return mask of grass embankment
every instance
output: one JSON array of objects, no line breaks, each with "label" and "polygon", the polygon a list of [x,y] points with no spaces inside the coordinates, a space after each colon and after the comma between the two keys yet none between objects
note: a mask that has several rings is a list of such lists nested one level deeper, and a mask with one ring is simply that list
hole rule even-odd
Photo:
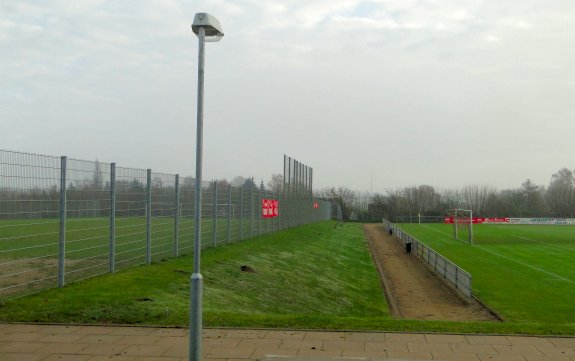
[{"label": "grass embankment", "polygon": [[[379,284],[377,273],[371,261],[360,225],[337,226],[332,222],[323,222],[260,237],[237,244],[206,250],[202,253],[202,272],[204,279],[204,317],[207,325],[287,326],[316,327],[331,323],[345,325],[347,318],[374,318],[387,319],[389,315]],[[192,261],[191,257],[184,257],[132,269],[113,275],[107,275],[5,303],[0,309],[0,318],[7,321],[20,321],[183,325],[187,323],[189,304],[189,283]],[[244,265],[250,267],[254,272],[243,272],[239,269]],[[342,320],[328,321],[335,317]]]},{"label": "grass embankment", "polygon": [[[322,222],[255,238],[241,243],[206,250],[202,254],[202,273],[204,277],[204,325],[210,327],[262,327],[349,330],[369,330],[478,333],[575,334],[575,325],[539,323],[455,322],[399,320],[391,319],[384,300],[377,273],[372,263],[360,224],[337,225],[332,222]],[[105,323],[183,326],[188,325],[189,305],[189,283],[192,261],[191,257],[182,257],[103,276],[0,304],[0,321],[44,322]],[[243,272],[239,269],[245,264],[255,272]]]}]

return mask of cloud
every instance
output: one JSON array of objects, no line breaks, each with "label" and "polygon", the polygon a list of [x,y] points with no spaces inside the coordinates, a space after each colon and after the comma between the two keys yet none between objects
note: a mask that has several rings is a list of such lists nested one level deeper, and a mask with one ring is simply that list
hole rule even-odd
[{"label": "cloud", "polygon": [[[70,1],[34,2],[30,1],[5,2],[0,5],[0,85],[0,116],[3,120],[2,146],[18,150],[108,161],[169,172],[193,173],[193,161],[196,101],[197,39],[189,28],[195,12],[207,11],[219,17],[226,35],[220,43],[207,45],[205,131],[206,177],[256,176],[257,180],[281,171],[281,156],[285,152],[316,168],[316,185],[343,184],[365,190],[370,182],[361,174],[372,174],[383,183],[380,188],[433,181],[438,186],[465,184],[475,180],[502,186],[520,184],[527,176],[542,184],[554,170],[571,164],[569,143],[573,120],[575,34],[570,23],[575,16],[575,4],[567,0],[544,3],[535,0],[513,1],[478,0],[466,1],[377,0],[369,1],[333,0],[287,1],[225,0],[165,1]],[[469,157],[482,160],[476,169],[453,171],[454,164],[442,161],[451,147],[469,150]],[[537,141],[537,164],[524,161]],[[509,163],[518,165],[512,172]]]}]

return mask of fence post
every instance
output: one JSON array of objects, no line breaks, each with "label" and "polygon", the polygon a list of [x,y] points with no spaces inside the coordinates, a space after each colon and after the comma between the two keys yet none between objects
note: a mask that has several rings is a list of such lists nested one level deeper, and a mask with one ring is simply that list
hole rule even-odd
[{"label": "fence post", "polygon": [[[274,227],[276,223],[275,216],[275,212],[271,220],[272,226],[272,233],[276,232],[275,231],[275,227]],[[276,201],[274,192],[272,190],[271,194],[271,198],[274,202]],[[279,205],[279,200],[278,202],[278,207]],[[273,208],[274,210],[276,209],[274,208]],[[278,211],[279,213],[279,210]]]},{"label": "fence post", "polygon": [[250,196],[249,211],[250,218],[249,229],[249,238],[252,238],[253,236],[253,189],[254,188],[250,187],[249,198]]},{"label": "fence post", "polygon": [[212,223],[213,243],[213,248],[217,247],[217,180],[212,183],[214,184],[213,197],[213,216]]},{"label": "fence post", "polygon": [[59,254],[58,277],[58,286],[62,288],[65,284],[65,247],[66,225],[66,209],[67,205],[66,198],[66,181],[67,159],[66,155],[61,157],[60,188],[60,226],[59,231],[60,235],[59,244]]},{"label": "fence post", "polygon": [[111,162],[110,167],[110,219],[109,260],[109,272],[114,274],[115,270],[115,240],[116,236],[115,232],[116,228],[116,177],[116,164]]},{"label": "fence post", "polygon": [[180,210],[180,197],[179,178],[179,174],[175,174],[175,213],[174,218],[175,216],[174,223],[174,253],[176,257],[179,256],[179,232]]},{"label": "fence post", "polygon": [[240,194],[239,215],[239,241],[242,241],[243,235],[243,186],[239,187]]},{"label": "fence post", "polygon": [[231,232],[232,206],[232,187],[230,183],[229,187],[228,196],[228,214],[227,235],[228,243],[232,242],[231,241]]},{"label": "fence post", "polygon": [[257,210],[258,216],[257,214],[258,224],[258,235],[260,235],[262,234],[261,223],[262,213],[261,215],[260,207],[262,207],[262,190],[258,189],[258,199],[257,206],[258,212]]},{"label": "fence post", "polygon": [[152,188],[151,169],[147,169],[147,176],[146,199],[146,256],[146,260],[147,264],[151,264],[152,259],[151,248],[151,206],[152,205],[151,196],[152,192],[151,191]]}]

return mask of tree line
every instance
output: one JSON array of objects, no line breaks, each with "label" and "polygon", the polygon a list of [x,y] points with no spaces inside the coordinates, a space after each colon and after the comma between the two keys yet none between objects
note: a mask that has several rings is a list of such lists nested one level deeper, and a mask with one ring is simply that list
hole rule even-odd
[{"label": "tree line", "polygon": [[429,185],[411,186],[379,193],[357,192],[343,186],[337,188],[333,187],[325,188],[317,192],[315,196],[327,199],[341,206],[343,220],[379,221],[384,217],[392,221],[398,217],[437,216],[444,216],[447,209],[460,208],[473,210],[473,214],[479,217],[552,217],[575,218],[575,184],[574,173],[570,169],[562,168],[551,176],[550,182],[547,186],[539,185],[527,179],[517,188],[499,190],[494,186],[472,184],[457,188],[437,189]]}]

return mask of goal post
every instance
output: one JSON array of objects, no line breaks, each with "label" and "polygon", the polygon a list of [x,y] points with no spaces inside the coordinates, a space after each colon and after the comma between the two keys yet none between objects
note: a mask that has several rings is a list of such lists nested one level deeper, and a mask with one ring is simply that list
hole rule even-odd
[{"label": "goal post", "polygon": [[471,244],[473,244],[473,214],[472,210],[458,209],[451,209],[447,211],[447,215],[453,219],[453,235],[455,239],[468,241]]}]

